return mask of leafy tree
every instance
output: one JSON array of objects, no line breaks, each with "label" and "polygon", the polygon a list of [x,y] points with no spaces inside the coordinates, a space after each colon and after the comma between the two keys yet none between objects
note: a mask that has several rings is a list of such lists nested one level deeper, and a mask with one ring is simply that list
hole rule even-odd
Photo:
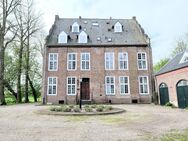
[{"label": "leafy tree", "polygon": [[171,57],[173,57],[177,55],[179,53],[183,52],[188,49],[188,45],[187,45],[186,41],[182,40],[178,41],[177,41],[176,45],[172,52]]},{"label": "leafy tree", "polygon": [[154,72],[158,72],[164,65],[166,65],[169,60],[169,58],[163,58],[165,59],[161,59],[158,63],[154,65]]}]

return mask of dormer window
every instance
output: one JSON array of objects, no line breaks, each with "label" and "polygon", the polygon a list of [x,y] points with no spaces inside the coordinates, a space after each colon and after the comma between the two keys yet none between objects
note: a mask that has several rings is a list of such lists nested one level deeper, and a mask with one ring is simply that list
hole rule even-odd
[{"label": "dormer window", "polygon": [[188,62],[188,52],[185,52],[181,60],[180,59],[180,64],[183,63]]},{"label": "dormer window", "polygon": [[63,31],[59,34],[58,39],[58,43],[67,43],[67,34]]},{"label": "dormer window", "polygon": [[72,28],[72,32],[77,33],[79,32],[79,26],[77,22],[75,22],[74,24],[73,22]]},{"label": "dormer window", "polygon": [[118,22],[117,22],[114,27],[114,32],[122,32],[122,25]]},{"label": "dormer window", "polygon": [[87,39],[88,37],[86,33],[84,32],[86,31],[83,31],[79,34],[78,39],[78,43],[87,43]]}]

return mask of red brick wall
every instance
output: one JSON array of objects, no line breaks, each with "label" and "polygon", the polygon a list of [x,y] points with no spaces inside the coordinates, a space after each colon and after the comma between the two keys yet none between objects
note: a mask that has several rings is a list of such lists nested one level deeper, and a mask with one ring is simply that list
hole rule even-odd
[{"label": "red brick wall", "polygon": [[188,80],[188,67],[184,68],[170,72],[156,76],[156,87],[159,94],[159,87],[161,83],[166,83],[168,87],[169,94],[169,98],[170,102],[171,102],[177,106],[178,106],[177,98],[176,87],[176,86],[179,81],[185,79],[183,80]]},{"label": "red brick wall", "polygon": [[[147,47],[104,47],[78,47],[76,48],[72,47],[65,48],[67,47],[51,48],[47,47],[44,59],[44,64],[43,87],[43,95],[47,100],[47,102],[54,103],[58,103],[59,100],[63,100],[69,103],[75,103],[76,96],[66,96],[66,84],[67,76],[76,76],[77,79],[82,78],[90,78],[90,92],[91,96],[95,102],[100,103],[110,100],[114,103],[131,103],[132,98],[139,98],[139,102],[144,103],[150,103],[151,101],[152,87],[151,83],[152,65],[152,59],[151,48]],[[50,76],[54,76],[58,77],[58,85],[57,96],[46,96],[47,92],[47,78]],[[143,96],[139,95],[138,75],[147,75],[149,79],[149,90],[150,94]],[[105,96],[105,75],[115,76],[115,96]],[[119,88],[119,76],[129,76],[130,88],[130,95],[120,95]],[[48,72],[48,53],[58,53],[58,71],[54,72]],[[119,70],[118,65],[118,52],[128,52],[129,70]],[[80,71],[80,60],[81,52],[90,52],[90,71]],[[137,52],[147,52],[147,62],[148,70],[137,70]],[[105,52],[114,52],[115,66],[115,70],[109,71],[105,71],[105,59],[104,61]],[[77,53],[77,71],[67,71],[67,53],[72,53]],[[78,92],[79,95],[79,89]]]}]

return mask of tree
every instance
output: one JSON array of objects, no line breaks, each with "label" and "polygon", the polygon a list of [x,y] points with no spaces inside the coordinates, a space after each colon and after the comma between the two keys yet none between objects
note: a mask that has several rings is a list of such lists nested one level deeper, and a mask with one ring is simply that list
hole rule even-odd
[{"label": "tree", "polygon": [[177,41],[177,43],[175,47],[172,52],[171,56],[173,57],[177,55],[179,53],[183,52],[188,49],[188,45],[187,44],[184,40],[179,40],[181,41]]},{"label": "tree", "polygon": [[11,43],[14,39],[16,34],[11,34],[11,30],[14,28],[15,28],[13,17],[12,15],[18,5],[20,5],[20,0],[0,0],[0,104],[2,105],[6,104],[4,94],[4,85],[5,87],[4,80],[4,66],[5,50],[9,43]]},{"label": "tree", "polygon": [[166,65],[169,60],[169,58],[163,58],[165,59],[161,59],[158,63],[154,65],[154,72],[158,72],[164,65]]}]

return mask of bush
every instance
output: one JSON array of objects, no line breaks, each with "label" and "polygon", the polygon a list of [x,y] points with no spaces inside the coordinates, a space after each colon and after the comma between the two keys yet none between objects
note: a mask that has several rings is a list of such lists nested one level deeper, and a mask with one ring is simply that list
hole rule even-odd
[{"label": "bush", "polygon": [[84,111],[88,112],[92,112],[94,110],[90,107],[84,109],[86,110]]},{"label": "bush", "polygon": [[90,108],[96,108],[98,106],[95,104],[90,106],[92,107]]},{"label": "bush", "polygon": [[83,108],[89,108],[91,106],[87,104],[83,106],[85,107]]},{"label": "bush", "polygon": [[50,107],[50,111],[56,111],[56,107]]},{"label": "bush", "polygon": [[74,105],[69,105],[69,108],[73,109],[74,107]]},{"label": "bush", "polygon": [[55,110],[57,112],[61,112],[63,110],[62,107],[56,107]]},{"label": "bush", "polygon": [[80,112],[80,108],[78,107],[74,107],[73,110],[75,112]]},{"label": "bush", "polygon": [[105,106],[101,106],[101,105],[97,107],[96,110],[96,111],[101,112],[103,111],[104,107]]},{"label": "bush", "polygon": [[68,106],[64,106],[63,108],[62,106],[62,111],[65,112],[71,112],[71,108]]},{"label": "bush", "polygon": [[105,106],[105,110],[108,111],[112,110],[114,108],[111,106]]},{"label": "bush", "polygon": [[165,106],[169,106],[172,107],[173,105],[173,104],[169,102],[165,104]]}]

